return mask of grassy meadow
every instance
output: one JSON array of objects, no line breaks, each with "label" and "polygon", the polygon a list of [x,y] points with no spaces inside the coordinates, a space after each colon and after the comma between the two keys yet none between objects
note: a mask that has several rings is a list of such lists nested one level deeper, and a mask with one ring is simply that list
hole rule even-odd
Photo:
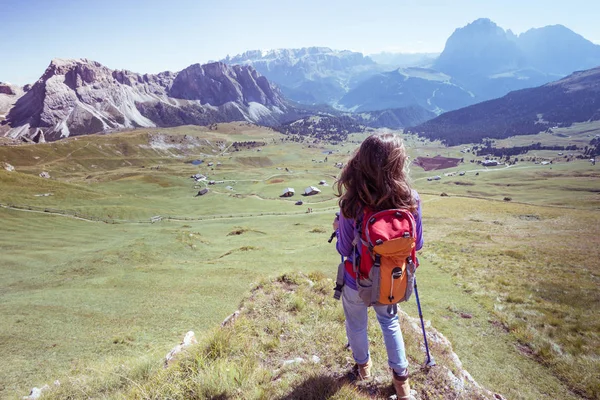
[{"label": "grassy meadow", "polygon": [[[331,187],[318,185],[320,179],[332,184],[339,171],[333,164],[344,161],[365,135],[356,133],[343,145],[292,141],[269,129],[236,123],[219,125],[215,131],[202,127],[139,130],[127,133],[72,138],[42,145],[0,146],[0,161],[14,165],[16,172],[0,171],[0,352],[0,398],[20,398],[33,387],[58,380],[69,383],[74,397],[144,397],[134,387],[161,397],[152,385],[161,377],[161,359],[190,329],[209,342],[217,325],[237,308],[259,282],[293,272],[333,279],[339,257],[328,240],[337,203]],[[418,167],[410,168],[415,187],[422,195],[426,244],[420,257],[419,285],[425,318],[450,339],[465,367],[481,385],[510,399],[600,398],[600,326],[598,322],[600,263],[600,169],[584,160],[565,161],[553,152],[536,155],[554,161],[550,166],[527,162],[488,168],[470,162],[474,155],[408,136],[404,137],[412,157],[441,155],[466,159],[457,168],[426,172]],[[581,125],[541,138],[513,138],[510,144],[549,140],[555,145],[586,144],[600,127]],[[275,391],[250,391],[247,398],[273,398],[294,390],[299,381],[292,379]],[[311,311],[310,294],[298,290],[292,302]],[[309,197],[300,196],[305,187],[317,185],[323,193]],[[189,177],[198,172],[219,183],[196,182]],[[264,142],[260,147],[232,147],[234,142]],[[285,187],[295,187],[295,197],[279,198]],[[418,316],[413,302],[402,307],[412,316]],[[262,383],[276,378],[261,370],[266,376],[252,376]],[[301,350],[308,340],[297,339],[300,356],[310,356]],[[338,322],[335,340],[343,340],[343,330]],[[210,190],[207,195],[194,197],[205,186]],[[112,384],[117,373],[129,378]],[[339,320],[339,303],[330,312]],[[441,181],[426,181],[432,175],[442,175]],[[50,180],[38,177],[41,171],[49,172]],[[163,216],[160,222],[150,223],[151,216]],[[198,166],[188,163],[197,158],[205,161]],[[444,176],[462,170],[466,175]],[[114,372],[121,367],[133,373]],[[230,397],[246,397],[228,391]],[[330,362],[342,361],[331,355]]]}]

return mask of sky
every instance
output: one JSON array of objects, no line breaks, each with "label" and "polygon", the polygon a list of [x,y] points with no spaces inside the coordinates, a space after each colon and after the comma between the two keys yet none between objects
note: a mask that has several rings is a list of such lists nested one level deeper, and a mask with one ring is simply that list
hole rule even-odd
[{"label": "sky", "polygon": [[366,54],[381,52],[441,52],[447,39],[455,29],[482,17],[489,18],[500,26],[519,34],[531,28],[561,24],[600,45],[600,24],[596,21],[600,11],[600,0],[348,0],[27,0],[0,0],[0,81],[21,85],[36,82],[53,58],[89,58],[114,69],[126,69],[141,73],[155,73],[167,70],[178,71],[194,63],[203,63],[254,49],[296,48],[311,46],[323,46],[335,49],[360,51]]}]

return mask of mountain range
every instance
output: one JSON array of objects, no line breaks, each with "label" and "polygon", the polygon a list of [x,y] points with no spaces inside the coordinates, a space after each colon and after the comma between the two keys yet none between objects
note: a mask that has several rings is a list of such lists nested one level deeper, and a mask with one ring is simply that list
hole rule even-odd
[{"label": "mountain range", "polygon": [[505,95],[509,91],[538,86],[559,79],[577,70],[588,69],[600,65],[600,47],[562,25],[531,29],[517,36],[512,31],[503,29],[487,18],[482,18],[456,30],[448,39],[442,54],[398,55],[395,60],[397,68],[391,68],[392,55],[381,54],[370,57],[352,51],[337,51],[326,48],[279,49],[266,52],[255,50],[221,60],[228,64],[251,65],[279,87],[288,98],[303,104],[325,103],[342,110],[371,111],[417,104],[437,114]]},{"label": "mountain range", "polygon": [[440,140],[448,145],[454,145],[478,142],[485,138],[504,138],[516,135],[536,134],[545,131],[550,131],[555,127],[569,126],[574,123],[600,120],[600,67],[588,70],[576,72],[565,78],[539,87],[514,91],[501,98],[491,100],[446,113],[408,130],[433,140]]},{"label": "mountain range", "polygon": [[[35,83],[21,87],[0,82],[0,136],[30,139],[37,142],[77,135],[140,127],[173,126],[189,124],[206,125],[218,122],[247,121],[268,126],[280,126],[302,120],[304,128],[314,120],[305,117],[315,115],[326,117],[323,121],[332,126],[351,126],[355,123],[373,127],[401,128],[407,126],[423,126],[430,132],[439,121],[451,121],[455,114],[427,125],[422,123],[443,113],[503,96],[512,91],[543,85],[560,79],[576,70],[588,69],[600,65],[600,47],[561,25],[532,29],[519,35],[503,29],[488,19],[479,19],[453,32],[441,54],[399,55],[395,59],[389,54],[372,55],[381,62],[357,52],[334,50],[324,47],[262,51],[255,50],[204,65],[194,64],[178,72],[163,72],[156,74],[140,74],[125,70],[113,70],[95,61],[84,59],[65,60],[55,59]],[[561,104],[563,93],[541,89],[549,97],[544,104]],[[490,132],[491,128],[473,125],[481,134]],[[581,113],[575,111],[566,121],[577,120]],[[476,118],[488,106],[474,110]],[[580,90],[572,96],[583,96],[587,93]],[[511,93],[509,99],[521,96]],[[497,114],[490,110],[489,118]]]},{"label": "mountain range", "polygon": [[70,136],[139,127],[170,126],[189,124],[207,125],[216,122],[244,120],[266,125],[276,125],[290,110],[277,88],[252,68],[214,63],[203,65],[195,64],[177,73],[165,72],[156,75],[135,73],[124,70],[112,70],[97,62],[85,59],[69,60],[54,59],[40,78],[26,91],[13,90],[11,94],[4,95],[4,104],[11,100],[15,103],[7,113],[0,127],[0,133],[13,138],[28,137],[35,141],[54,140]]},{"label": "mountain range", "polygon": [[339,51],[324,47],[309,47],[297,49],[281,49],[266,51],[254,50],[232,57],[228,57],[220,61],[230,65],[246,65],[251,66],[270,80],[278,85],[284,95],[297,102],[305,104],[326,104],[333,105],[346,93],[362,81],[379,72],[385,71],[386,67],[377,63],[361,53],[350,51]]},{"label": "mountain range", "polygon": [[39,142],[52,141],[75,135],[101,133],[140,127],[161,127],[185,125],[208,125],[219,122],[246,121],[267,126],[278,126],[312,115],[322,115],[333,125],[360,124],[364,126],[398,128],[421,123],[436,116],[417,105],[360,115],[339,111],[327,106],[317,107],[301,106],[287,100],[277,88],[251,66],[229,65],[219,62],[192,65],[178,72],[164,72],[157,74],[140,74],[124,70],[112,70],[97,62],[85,59],[66,60],[54,59],[40,79],[33,84],[22,88],[12,85],[0,84],[0,135]]}]

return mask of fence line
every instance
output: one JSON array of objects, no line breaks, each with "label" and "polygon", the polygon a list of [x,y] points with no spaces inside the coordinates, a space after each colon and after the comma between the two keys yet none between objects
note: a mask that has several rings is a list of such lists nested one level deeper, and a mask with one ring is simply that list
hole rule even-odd
[{"label": "fence line", "polygon": [[[13,210],[45,213],[75,218],[91,222],[101,222],[109,224],[151,224],[163,221],[198,221],[224,219],[260,217],[267,216],[289,216],[306,214],[306,211],[276,212],[239,213],[237,214],[218,214],[193,217],[170,216],[156,215],[144,220],[134,220],[107,218],[88,215],[76,211],[56,209],[49,207],[40,207],[28,205],[6,204],[0,203],[0,207]],[[312,213],[333,212],[339,208],[336,206],[317,209]]]}]

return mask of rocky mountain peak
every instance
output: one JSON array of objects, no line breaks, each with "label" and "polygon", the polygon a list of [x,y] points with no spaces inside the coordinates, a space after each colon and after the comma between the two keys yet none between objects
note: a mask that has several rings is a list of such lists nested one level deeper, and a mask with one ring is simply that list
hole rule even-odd
[{"label": "rocky mountain peak", "polygon": [[498,28],[503,31],[503,29],[498,26],[495,22],[488,18],[479,18],[468,24],[466,26],[462,28],[458,28],[457,30],[465,30],[472,29],[483,30],[481,29],[490,30],[498,30]]},{"label": "rocky mountain peak", "polygon": [[65,76],[69,81],[68,83],[76,87],[93,82],[101,76],[108,74],[110,70],[97,62],[86,59],[60,59],[53,59],[40,79],[41,81],[46,81],[54,76]]},{"label": "rocky mountain peak", "polygon": [[278,91],[272,87],[266,78],[258,73],[254,68],[244,65],[236,65],[230,66],[221,62],[215,62],[204,65],[195,64],[188,67],[178,73],[168,93],[171,97],[190,100],[199,100],[201,104],[209,104],[215,106],[219,106],[232,101],[240,101],[246,104],[254,102],[269,106],[283,106],[283,101]]},{"label": "rocky mountain peak", "polygon": [[456,77],[467,78],[474,75],[487,76],[503,71],[518,69],[521,65],[521,54],[517,46],[516,37],[512,32],[508,32],[489,19],[481,18],[461,28],[456,29],[447,41],[444,50],[434,65],[436,69]]},{"label": "rocky mountain peak", "polygon": [[206,124],[239,120],[274,124],[286,108],[282,98],[266,79],[249,66],[230,66],[219,62],[203,65],[195,64],[178,73],[140,74],[125,70],[113,70],[95,61],[84,59],[54,59],[43,74],[27,92],[14,103],[14,99],[3,101],[10,109],[0,128],[0,133],[16,138],[24,136],[33,139],[43,134],[46,140],[56,140],[63,137],[139,127],[167,126],[187,124]]}]

